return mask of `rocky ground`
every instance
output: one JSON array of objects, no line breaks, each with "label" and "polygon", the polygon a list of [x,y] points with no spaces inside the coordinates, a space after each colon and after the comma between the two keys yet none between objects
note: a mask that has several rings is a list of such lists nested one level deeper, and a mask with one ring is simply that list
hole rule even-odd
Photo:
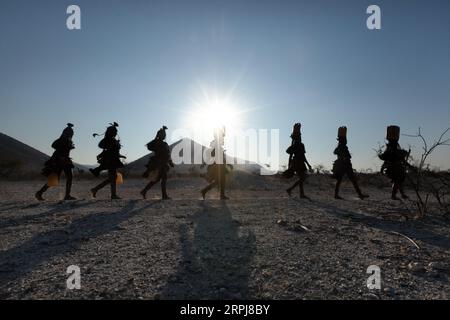
[{"label": "rocky ground", "polygon": [[[268,177],[265,183],[256,185],[234,184],[229,193],[230,201],[219,201],[214,190],[206,201],[200,200],[198,190],[206,183],[200,178],[185,179],[177,178],[169,181],[169,193],[174,200],[160,202],[158,189],[150,191],[148,200],[139,199],[138,192],[145,182],[141,180],[128,180],[118,189],[124,200],[108,201],[108,190],[100,191],[98,200],[91,199],[87,191],[96,181],[76,181],[73,194],[80,199],[72,202],[61,202],[63,188],[49,190],[47,202],[39,203],[32,198],[42,182],[0,182],[0,299],[450,299],[450,222],[436,212],[420,220],[414,220],[414,200],[404,203],[388,200],[389,189],[366,188],[372,198],[363,201],[356,199],[349,184],[344,186],[343,195],[348,200],[340,201],[332,200],[332,181],[308,184],[307,189],[312,201],[286,197],[284,190],[289,183]],[[377,265],[381,268],[382,290],[369,290],[366,285],[369,265]],[[68,290],[66,268],[75,264],[81,268],[81,290]]]}]

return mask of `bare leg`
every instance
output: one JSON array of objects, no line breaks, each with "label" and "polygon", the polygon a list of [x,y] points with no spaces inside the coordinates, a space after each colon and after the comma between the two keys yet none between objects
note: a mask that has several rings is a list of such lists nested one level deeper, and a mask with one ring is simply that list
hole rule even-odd
[{"label": "bare leg", "polygon": [[225,194],[225,185],[226,181],[225,174],[225,169],[226,171],[225,165],[220,165],[218,171],[219,169],[219,182],[218,180],[220,191],[220,199],[225,200],[229,199]]},{"label": "bare leg", "polygon": [[397,183],[398,182],[394,182],[392,187],[392,191],[391,198],[393,200],[399,200],[399,197],[398,199],[397,194],[399,187]]},{"label": "bare leg", "polygon": [[362,199],[368,198],[369,196],[365,194],[363,194],[357,182],[357,180],[355,176],[353,175],[349,176],[349,177],[357,193],[359,198]]},{"label": "bare leg", "polygon": [[203,189],[202,188],[201,193],[204,200],[207,192],[208,192],[216,186],[217,186],[217,182],[215,180],[212,182],[207,186]]},{"label": "bare leg", "polygon": [[117,190],[116,192],[117,187],[116,183],[117,175],[117,171],[114,169],[112,169],[108,171],[109,178],[111,189],[111,199],[121,199],[117,194]]},{"label": "bare leg", "polygon": [[141,190],[140,194],[142,195],[145,200],[146,198],[146,193],[157,183],[161,180],[161,174],[158,174],[157,179],[153,181],[151,181],[145,186],[143,190]]},{"label": "bare leg", "polygon": [[309,199],[305,194],[304,191],[304,180],[302,179],[300,179],[299,190],[300,194],[300,198]]},{"label": "bare leg", "polygon": [[298,180],[290,187],[286,190],[289,196],[291,196],[291,194],[292,190],[298,186],[301,182],[301,179]]},{"label": "bare leg", "polygon": [[97,198],[96,197],[97,192],[109,184],[110,184],[110,180],[109,178],[105,180],[95,187],[91,189],[91,191],[93,198]]},{"label": "bare leg", "polygon": [[163,172],[161,175],[161,183],[162,199],[165,200],[169,200],[170,198],[167,194],[166,186],[167,182],[167,172]]},{"label": "bare leg", "polygon": [[399,184],[399,190],[401,195],[403,199],[409,199],[409,198],[404,191],[403,184]]},{"label": "bare leg", "polygon": [[36,192],[35,196],[37,200],[42,201],[46,200],[42,197],[42,196],[44,192],[46,192],[49,188],[50,187],[46,184],[44,184],[44,186],[37,192]]},{"label": "bare leg", "polygon": [[66,187],[65,200],[76,200],[76,198],[72,197],[71,194],[71,190],[73,178],[72,169],[70,168],[68,168],[64,170],[64,171],[66,179]]},{"label": "bare leg", "polygon": [[341,176],[342,177],[337,177],[337,179],[335,187],[335,196],[334,194],[335,199],[342,200],[343,200],[343,198],[339,196],[339,192],[340,186],[342,182],[343,177]]}]

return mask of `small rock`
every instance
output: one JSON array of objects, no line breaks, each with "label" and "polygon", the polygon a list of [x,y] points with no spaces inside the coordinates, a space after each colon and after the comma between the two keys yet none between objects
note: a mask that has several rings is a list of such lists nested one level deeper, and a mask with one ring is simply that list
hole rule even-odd
[{"label": "small rock", "polygon": [[449,268],[444,265],[444,264],[437,262],[430,262],[427,267],[428,270],[439,271],[445,271]]},{"label": "small rock", "polygon": [[422,264],[421,264],[417,262],[410,262],[408,265],[408,269],[412,271],[413,272],[417,273],[424,272],[426,271]]},{"label": "small rock", "polygon": [[273,298],[271,296],[270,293],[267,293],[267,292],[263,294],[263,300],[269,300]]},{"label": "small rock", "polygon": [[396,295],[396,292],[394,288],[389,287],[385,287],[383,290],[385,294],[387,294],[388,296],[392,296],[391,297]]},{"label": "small rock", "polygon": [[373,293],[366,293],[368,294],[364,294],[363,297],[370,300],[378,300],[380,299],[379,296]]}]

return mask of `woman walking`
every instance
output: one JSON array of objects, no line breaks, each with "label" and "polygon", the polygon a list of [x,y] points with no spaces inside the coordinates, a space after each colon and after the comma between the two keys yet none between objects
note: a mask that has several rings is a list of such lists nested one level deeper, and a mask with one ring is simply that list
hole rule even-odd
[{"label": "woman walking", "polygon": [[[73,125],[69,122],[59,138],[53,142],[52,147],[55,151],[49,160],[45,162],[45,166],[42,171],[42,174],[47,177],[49,181],[35,194],[36,199],[40,201],[44,201],[43,194],[51,187],[50,184],[57,184],[60,178],[61,173],[64,172],[66,179],[66,187],[64,200],[73,200],[77,199],[71,196],[72,179],[73,177],[72,170],[74,167],[73,163],[70,157],[70,152],[75,148],[72,139],[74,134]],[[49,183],[51,180],[56,180],[52,183]]]},{"label": "woman walking", "polygon": [[[118,132],[118,124],[115,122],[109,126],[104,134],[104,138],[100,142],[98,146],[103,150],[97,157],[98,162],[100,165],[94,169],[89,169],[94,176],[98,177],[102,171],[107,170],[108,172],[108,178],[98,185],[91,189],[92,196],[96,199],[97,192],[109,184],[111,188],[111,199],[122,199],[117,194],[116,188],[117,170],[124,167],[123,163],[121,162],[121,158],[127,158],[124,156],[120,155],[120,151],[121,147],[120,140],[116,139]],[[95,138],[99,134],[94,134]]]}]

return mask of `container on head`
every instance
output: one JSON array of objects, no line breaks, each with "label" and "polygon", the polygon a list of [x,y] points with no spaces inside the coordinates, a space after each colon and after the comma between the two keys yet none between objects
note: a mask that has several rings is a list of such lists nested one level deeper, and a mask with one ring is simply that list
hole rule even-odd
[{"label": "container on head", "polygon": [[292,137],[293,136],[297,136],[301,134],[301,124],[299,123],[295,123],[293,127]]},{"label": "container on head", "polygon": [[387,127],[387,131],[386,138],[388,140],[396,140],[398,141],[400,137],[400,127],[395,125],[391,125]]},{"label": "container on head", "polygon": [[347,128],[346,126],[342,126],[338,128],[338,138],[346,138],[347,136]]}]

